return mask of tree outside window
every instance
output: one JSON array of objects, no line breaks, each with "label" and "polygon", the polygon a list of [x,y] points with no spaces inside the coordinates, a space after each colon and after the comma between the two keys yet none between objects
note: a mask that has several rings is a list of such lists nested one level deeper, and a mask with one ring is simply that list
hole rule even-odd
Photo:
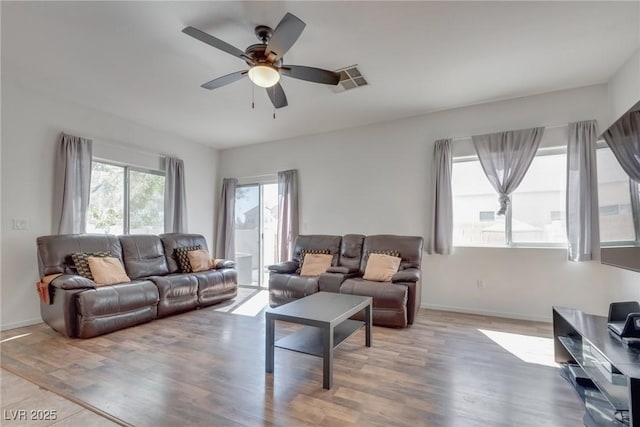
[{"label": "tree outside window", "polygon": [[123,166],[97,161],[93,161],[92,168],[91,189],[88,216],[87,232],[94,233],[123,234],[158,234],[164,232],[164,175],[156,172],[139,170],[129,166]]}]

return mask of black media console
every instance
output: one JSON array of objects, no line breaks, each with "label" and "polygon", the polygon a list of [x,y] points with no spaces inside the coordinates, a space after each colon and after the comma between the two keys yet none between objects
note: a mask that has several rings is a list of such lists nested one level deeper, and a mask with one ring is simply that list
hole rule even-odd
[{"label": "black media console", "polygon": [[561,374],[572,383],[585,404],[584,424],[589,427],[614,426],[623,426],[640,427],[640,348],[628,346],[608,331],[607,317],[585,314],[580,310],[562,307],[553,307],[554,345],[555,361],[562,365]]}]

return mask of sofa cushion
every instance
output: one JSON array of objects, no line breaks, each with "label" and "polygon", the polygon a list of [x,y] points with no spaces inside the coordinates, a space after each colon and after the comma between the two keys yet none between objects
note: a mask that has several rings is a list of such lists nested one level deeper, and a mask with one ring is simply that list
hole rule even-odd
[{"label": "sofa cushion", "polygon": [[382,282],[389,282],[394,274],[397,273],[401,260],[399,257],[376,253],[371,253],[369,257],[363,277],[363,279],[368,280]]},{"label": "sofa cushion", "polygon": [[302,250],[324,250],[328,249],[330,254],[335,255],[335,261],[337,264],[337,256],[340,250],[341,236],[325,235],[300,235],[296,237],[292,256],[292,260],[301,263],[302,254]]},{"label": "sofa cushion", "polygon": [[407,309],[408,290],[406,286],[402,285],[396,285],[389,282],[375,282],[366,280],[362,278],[353,278],[345,280],[340,289],[340,293],[372,297],[373,301],[372,305],[374,324],[383,326],[402,327],[406,327],[408,322]]},{"label": "sofa cushion", "polygon": [[[402,259],[399,270],[407,268],[420,268],[421,264],[423,240],[422,237],[414,236],[386,235],[371,235],[365,237],[363,245],[363,253],[366,254],[371,252],[393,250],[397,251]],[[368,257],[364,256],[361,261],[361,271],[365,271]]]},{"label": "sofa cushion", "polygon": [[275,306],[280,305],[318,292],[318,277],[306,277],[290,274],[271,273],[269,282],[270,298],[270,305]]},{"label": "sofa cushion", "polygon": [[124,265],[128,275],[133,279],[135,279],[157,275],[161,275],[168,274],[168,267],[162,243],[159,237],[154,235],[127,235],[119,237],[122,248]]},{"label": "sofa cushion", "polygon": [[190,273],[193,271],[188,254],[192,251],[201,250],[202,248],[201,244],[200,245],[192,246],[179,247],[175,249],[175,257],[177,261],[179,266],[180,272],[185,273]]},{"label": "sofa cushion", "polygon": [[95,234],[74,234],[70,235],[59,235],[41,236],[37,238],[39,276],[42,277],[46,275],[57,273],[68,274],[77,274],[75,264],[71,257],[71,253],[90,252],[110,252],[112,256],[122,259],[122,253],[120,242],[117,237],[113,235]]},{"label": "sofa cushion", "polygon": [[326,271],[330,267],[332,262],[333,256],[329,254],[313,254],[309,253],[305,255],[300,274],[302,276],[318,276]]},{"label": "sofa cushion", "polygon": [[159,297],[157,287],[151,282],[147,280],[142,280],[113,286],[104,286],[93,289],[86,290],[78,294],[78,312],[81,317],[95,317],[120,313],[139,308],[157,304]]},{"label": "sofa cushion", "polygon": [[196,307],[198,300],[198,282],[195,274],[174,274],[165,276],[152,276],[148,278],[157,286],[159,295],[158,312],[158,317],[163,317],[175,313],[186,311]]},{"label": "sofa cushion", "polygon": [[167,262],[169,273],[175,273],[180,271],[174,252],[176,248],[190,246],[201,246],[201,249],[208,250],[207,244],[205,238],[201,235],[197,234],[177,233],[168,233],[159,235],[162,243]]},{"label": "sofa cushion", "polygon": [[337,265],[346,268],[350,271],[355,271],[359,270],[361,261],[363,244],[365,236],[356,234],[348,234],[343,236],[341,241],[339,259]]},{"label": "sofa cushion", "polygon": [[96,257],[90,256],[88,260],[89,267],[94,278],[94,282],[99,286],[130,282],[130,278],[127,276],[123,266],[119,259],[112,257]]},{"label": "sofa cushion", "polygon": [[81,338],[88,338],[107,333],[153,320],[157,316],[158,290],[156,286],[149,281],[134,281],[134,282],[113,286],[105,286],[94,289],[82,291],[77,294],[77,336]]},{"label": "sofa cushion", "polygon": [[198,292],[198,302],[200,306],[208,306],[237,296],[237,271],[233,269],[222,269],[220,270],[207,270],[190,274],[197,279]]},{"label": "sofa cushion", "polygon": [[112,257],[112,254],[108,251],[98,251],[94,252],[84,252],[72,253],[71,257],[74,263],[77,274],[88,279],[92,280],[94,279],[88,261],[89,257]]},{"label": "sofa cushion", "polygon": [[300,250],[300,260],[298,269],[296,270],[296,274],[301,274],[302,269],[304,264],[305,257],[308,255],[321,254],[331,254],[330,249],[325,248],[323,249],[308,249],[304,248]]}]

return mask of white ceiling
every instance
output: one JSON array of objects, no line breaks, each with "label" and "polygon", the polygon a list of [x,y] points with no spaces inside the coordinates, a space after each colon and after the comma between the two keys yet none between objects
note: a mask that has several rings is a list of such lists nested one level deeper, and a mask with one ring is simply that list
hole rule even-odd
[{"label": "white ceiling", "polygon": [[[206,2],[2,2],[2,75],[26,86],[193,140],[220,148],[287,138],[378,122],[472,104],[606,82],[640,45],[640,2]],[[255,88],[256,109],[251,109],[252,86],[248,78],[211,92],[199,87],[203,82],[247,67],[242,61],[180,33],[183,27],[192,25],[242,49],[257,42],[252,30],[258,23],[275,27],[284,14],[290,11],[308,24],[300,39],[285,56],[285,63],[337,69],[357,63],[370,86],[338,94],[331,87],[285,78],[282,82],[290,105],[277,111],[277,119],[272,119],[272,107],[263,89]]]}]

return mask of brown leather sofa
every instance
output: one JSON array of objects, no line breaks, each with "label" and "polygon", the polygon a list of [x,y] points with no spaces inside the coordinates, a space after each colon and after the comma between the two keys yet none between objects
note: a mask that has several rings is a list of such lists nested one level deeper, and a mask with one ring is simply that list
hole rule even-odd
[{"label": "brown leather sofa", "polygon": [[[215,269],[193,273],[180,273],[174,254],[174,248],[199,245],[206,250],[207,246],[204,236],[194,234],[173,233],[160,235],[129,235],[123,236],[88,234],[42,236],[37,238],[38,262],[40,277],[62,273],[49,284],[49,305],[41,301],[41,313],[43,320],[55,330],[69,337],[89,338],[170,315],[210,305],[233,298],[237,295],[237,274],[234,261],[219,261]],[[107,251],[122,261],[131,282],[108,286],[98,286],[91,280],[78,275],[70,254],[80,252],[93,252]]]},{"label": "brown leather sofa", "polygon": [[[343,236],[319,235],[299,235],[295,241],[292,260],[269,266],[270,273],[269,286],[271,307],[276,306],[322,291],[368,296],[373,297],[373,323],[380,326],[403,327],[413,324],[421,299],[421,266],[423,238],[415,236],[383,235],[373,235],[369,236],[351,234]],[[389,282],[373,282],[362,278],[365,271],[369,252],[397,250],[402,260],[398,271]],[[316,277],[304,277],[299,275],[301,250],[328,250],[333,256],[332,265],[326,272]]]}]

